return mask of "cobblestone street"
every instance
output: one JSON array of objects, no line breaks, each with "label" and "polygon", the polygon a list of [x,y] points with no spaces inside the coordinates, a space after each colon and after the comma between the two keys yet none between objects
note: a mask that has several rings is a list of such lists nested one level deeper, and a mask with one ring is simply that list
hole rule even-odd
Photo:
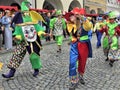
[{"label": "cobblestone street", "polygon": [[[65,41],[64,42],[62,48],[62,53],[58,54],[56,51],[56,44],[53,43],[53,44],[44,45],[43,48],[44,48],[41,52],[41,58],[43,66],[41,70],[40,71],[39,76],[35,78],[35,77],[32,76],[33,70],[31,67],[28,56],[28,54],[27,53],[20,67],[18,68],[14,78],[8,79],[6,79],[2,78],[1,74],[4,73],[8,72],[9,69],[6,66],[6,65],[11,57],[12,55],[12,53],[1,54],[0,57],[0,61],[4,63],[4,65],[2,71],[0,71],[0,90],[69,90],[69,79],[68,75],[69,65],[69,46],[66,44],[69,42]],[[103,54],[102,48],[96,49],[96,36],[94,35],[92,39],[93,53],[93,58],[89,59],[91,58],[88,59],[86,69],[85,76],[84,76],[86,84],[84,85],[79,84],[77,88],[74,90],[120,90],[120,61],[117,61],[115,62],[113,67],[112,68],[109,66],[109,62],[107,62],[105,61],[105,57]]]}]

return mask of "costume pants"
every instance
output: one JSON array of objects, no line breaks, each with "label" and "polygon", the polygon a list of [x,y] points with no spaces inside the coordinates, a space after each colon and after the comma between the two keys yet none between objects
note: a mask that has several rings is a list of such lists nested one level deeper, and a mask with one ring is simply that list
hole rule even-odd
[{"label": "costume pants", "polygon": [[84,74],[85,70],[85,68],[88,56],[88,46],[86,42],[78,42],[78,71],[80,74]]},{"label": "costume pants", "polygon": [[101,41],[102,33],[100,31],[96,30],[97,42],[97,47],[100,47],[101,45]]},{"label": "costume pants", "polygon": [[76,63],[78,59],[78,55],[77,42],[75,43],[71,43],[70,48],[70,58],[69,71],[69,76],[76,76],[77,75],[76,68],[77,67]]}]

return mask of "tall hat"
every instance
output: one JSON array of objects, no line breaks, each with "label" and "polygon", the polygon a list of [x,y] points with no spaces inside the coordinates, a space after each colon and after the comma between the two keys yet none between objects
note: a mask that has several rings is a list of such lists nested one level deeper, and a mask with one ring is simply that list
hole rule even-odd
[{"label": "tall hat", "polygon": [[[21,4],[21,12],[17,12],[14,17],[12,21],[12,23],[19,24],[26,22],[36,22],[41,21],[45,22],[43,18],[40,14],[35,11],[29,11],[29,9],[27,5],[30,3],[26,0],[24,0]],[[25,11],[29,12],[30,16],[25,17],[24,18],[22,14],[25,12],[27,12]]]},{"label": "tall hat", "polygon": [[31,3],[27,0],[24,0],[21,4],[21,11],[29,11],[29,9],[27,5]]}]

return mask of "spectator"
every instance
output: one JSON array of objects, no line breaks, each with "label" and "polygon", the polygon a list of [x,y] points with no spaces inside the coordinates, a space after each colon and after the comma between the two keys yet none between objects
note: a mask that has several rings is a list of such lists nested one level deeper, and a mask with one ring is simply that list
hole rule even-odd
[{"label": "spectator", "polygon": [[5,16],[3,16],[2,21],[3,26],[4,24],[5,30],[4,34],[5,40],[5,42],[4,40],[5,44],[5,49],[7,50],[12,49],[12,30],[10,29],[11,21],[11,12],[8,10],[5,11]]},{"label": "spectator", "polygon": [[[48,12],[45,19],[46,23],[46,33],[50,33],[50,27],[49,29],[50,19],[51,15],[50,12]],[[50,36],[47,36],[46,39],[46,41],[50,41]]]},{"label": "spectator", "polygon": [[61,10],[58,10],[56,13],[56,17],[50,20],[50,30],[51,28],[50,32],[50,36],[54,36],[53,35],[55,36],[55,40],[56,40],[58,48],[57,52],[60,52],[61,54],[61,46],[63,42],[63,30],[66,30],[66,26],[65,19],[62,18],[62,14]]},{"label": "spectator", "polygon": [[3,38],[2,33],[3,29],[2,22],[2,12],[0,10],[0,51],[2,48],[2,44]]}]

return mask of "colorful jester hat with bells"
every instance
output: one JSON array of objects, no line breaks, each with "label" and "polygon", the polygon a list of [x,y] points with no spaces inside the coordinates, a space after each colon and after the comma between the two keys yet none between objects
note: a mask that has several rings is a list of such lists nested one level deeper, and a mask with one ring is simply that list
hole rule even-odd
[{"label": "colorful jester hat with bells", "polygon": [[27,40],[28,42],[32,42],[36,40],[37,36],[38,33],[38,36],[42,36],[40,35],[44,34],[44,29],[39,26],[38,23],[40,21],[41,21],[45,22],[41,15],[38,13],[34,11],[29,11],[29,8],[26,6],[30,3],[26,0],[24,0],[21,5],[21,12],[20,12],[15,15],[14,20],[16,22],[15,25],[16,23],[15,32],[12,34],[15,35],[16,38],[21,41],[23,40]]}]

